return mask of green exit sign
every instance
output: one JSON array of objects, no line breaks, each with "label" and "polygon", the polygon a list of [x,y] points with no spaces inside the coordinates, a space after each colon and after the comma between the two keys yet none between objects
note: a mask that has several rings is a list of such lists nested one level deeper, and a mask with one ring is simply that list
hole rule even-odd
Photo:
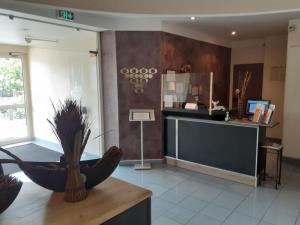
[{"label": "green exit sign", "polygon": [[70,11],[66,10],[57,10],[57,18],[62,20],[73,21],[74,21],[74,13]]}]

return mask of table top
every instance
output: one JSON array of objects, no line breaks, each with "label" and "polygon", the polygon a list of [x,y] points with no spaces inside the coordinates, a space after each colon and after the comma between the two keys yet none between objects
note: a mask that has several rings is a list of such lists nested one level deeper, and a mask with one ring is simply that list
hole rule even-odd
[{"label": "table top", "polygon": [[243,125],[243,124],[246,125],[253,125],[265,127],[269,128],[273,128],[278,125],[280,124],[280,123],[276,121],[272,121],[268,124],[257,122],[259,123],[253,122],[251,121],[246,118],[242,118],[244,119],[235,119],[228,121],[231,123],[235,123]]},{"label": "table top", "polygon": [[18,196],[14,202],[5,212],[0,215],[0,224],[11,225],[29,224],[32,225],[88,225],[98,225],[107,221],[148,198],[152,195],[151,191],[142,188],[115,178],[111,177],[91,190],[90,189],[88,198],[80,202],[74,203],[68,203],[63,201],[64,195],[63,193],[55,193],[30,182],[24,184]]}]

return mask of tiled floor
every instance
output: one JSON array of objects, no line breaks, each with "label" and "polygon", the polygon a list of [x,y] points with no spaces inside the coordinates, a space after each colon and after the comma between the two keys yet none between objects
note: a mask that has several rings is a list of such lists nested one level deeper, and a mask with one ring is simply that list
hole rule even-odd
[{"label": "tiled floor", "polygon": [[155,165],[154,169],[146,171],[137,171],[128,166],[121,166],[114,172],[113,176],[146,188],[152,190],[153,194],[152,201],[152,225],[217,225],[223,224],[226,225],[300,225],[300,168],[285,164],[283,167],[283,174],[282,185],[278,190],[274,190],[270,182],[261,187],[255,188],[245,185],[213,177],[163,164],[164,165]]}]

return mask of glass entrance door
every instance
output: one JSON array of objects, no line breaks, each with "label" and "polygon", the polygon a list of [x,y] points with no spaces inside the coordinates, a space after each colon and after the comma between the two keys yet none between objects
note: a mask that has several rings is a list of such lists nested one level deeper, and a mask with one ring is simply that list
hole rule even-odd
[{"label": "glass entrance door", "polygon": [[23,69],[22,58],[20,57],[0,57],[0,145],[14,143],[18,141],[25,140],[29,135],[25,95],[25,86]]}]

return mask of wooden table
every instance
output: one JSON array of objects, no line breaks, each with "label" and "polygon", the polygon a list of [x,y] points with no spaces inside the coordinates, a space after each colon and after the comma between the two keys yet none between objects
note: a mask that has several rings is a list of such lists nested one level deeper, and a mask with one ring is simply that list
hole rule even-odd
[{"label": "wooden table", "polygon": [[33,183],[24,183],[22,188],[17,198],[14,202],[4,213],[0,215],[0,224],[3,225],[100,225],[98,224],[112,225],[116,224],[121,225],[137,224],[142,225],[151,225],[151,191],[142,188],[128,183],[111,177],[90,191],[87,199],[77,203],[68,203],[63,201],[63,193],[55,193],[41,187]]}]

